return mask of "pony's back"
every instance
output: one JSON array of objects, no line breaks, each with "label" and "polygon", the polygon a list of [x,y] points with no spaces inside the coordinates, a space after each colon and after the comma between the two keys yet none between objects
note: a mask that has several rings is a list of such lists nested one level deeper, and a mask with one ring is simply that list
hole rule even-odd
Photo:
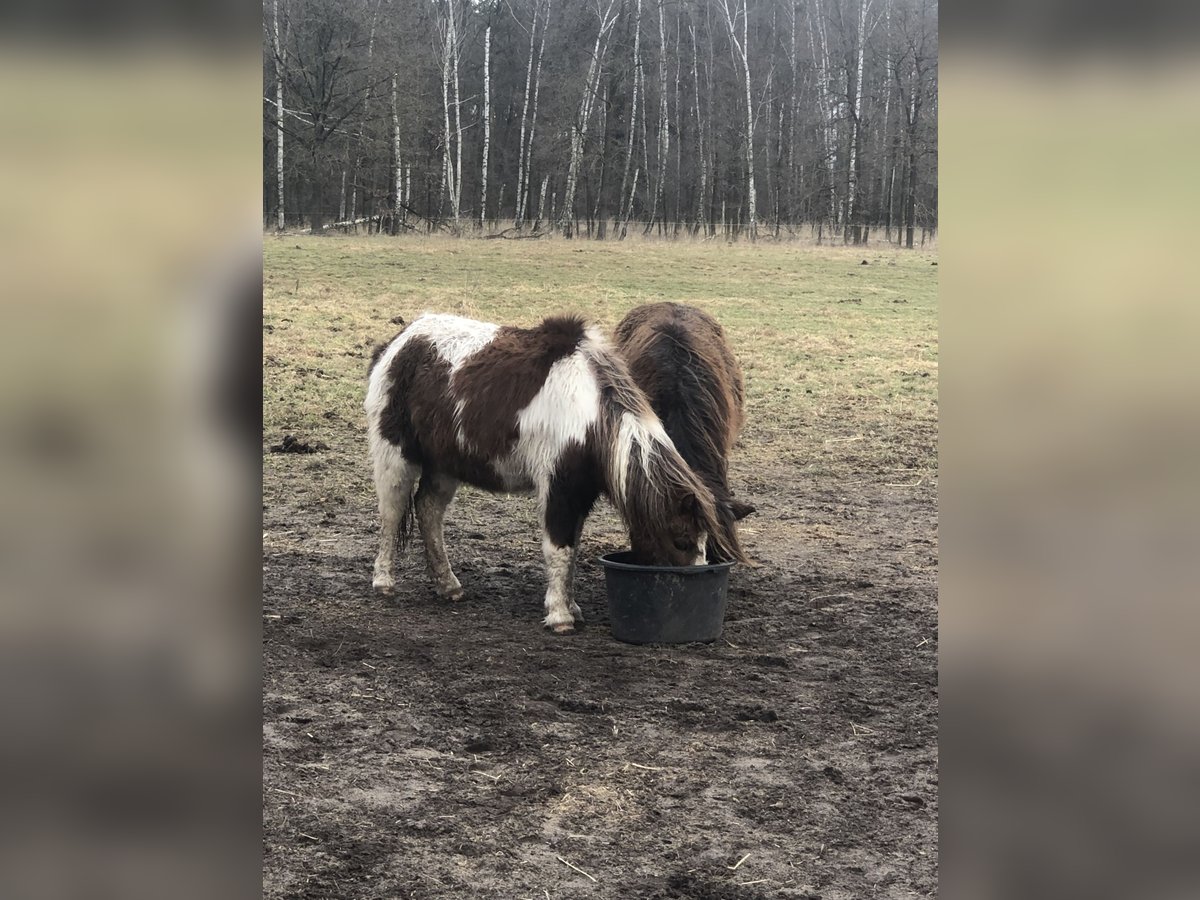
[{"label": "pony's back", "polygon": [[683,304],[664,302],[635,307],[616,328],[616,340],[638,386],[642,389],[685,459],[693,466],[702,465],[711,453],[723,455],[730,451],[744,422],[744,384],[741,369],[730,349],[719,322],[700,309]]}]

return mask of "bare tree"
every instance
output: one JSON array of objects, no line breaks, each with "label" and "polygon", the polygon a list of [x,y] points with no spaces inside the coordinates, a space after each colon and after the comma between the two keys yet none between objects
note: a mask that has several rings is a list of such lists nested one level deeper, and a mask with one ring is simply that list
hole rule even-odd
[{"label": "bare tree", "polygon": [[572,125],[570,159],[564,198],[559,220],[564,236],[572,237],[574,233],[575,199],[580,165],[591,116],[592,105],[597,93],[598,81],[610,33],[618,18],[619,8],[616,0],[609,0],[607,7],[601,10],[598,1],[597,10],[600,21],[576,120]]},{"label": "bare tree", "polygon": [[[742,0],[740,13],[730,9],[729,0],[720,0],[725,17],[736,59],[741,63],[744,76],[746,114],[745,156],[746,160],[748,236],[753,243],[757,237],[756,193],[754,169],[754,144],[753,140],[754,122],[751,77],[749,61],[748,20],[747,0]],[[739,41],[734,20],[735,14],[741,17],[742,25],[742,35]]]},{"label": "bare tree", "polygon": [[[443,143],[443,182],[442,195],[449,198],[456,233],[459,229],[461,214],[462,159],[462,132],[459,69],[459,33],[456,9],[456,0],[445,0],[445,18],[440,24],[442,63],[442,89],[444,120]],[[454,133],[451,132],[451,111],[453,107]],[[453,88],[453,104],[449,97]]]},{"label": "bare tree", "polygon": [[275,100],[276,134],[277,230],[282,232],[285,227],[284,178],[284,73],[286,66],[286,42],[281,39],[279,15],[279,0],[274,0],[274,17],[273,38],[276,81]]},{"label": "bare tree", "polygon": [[853,79],[848,78],[848,88],[852,84],[853,88],[848,91],[850,124],[851,132],[848,149],[847,170],[846,211],[843,240],[857,244],[861,242],[861,226],[855,222],[858,180],[860,130],[860,119],[862,103],[862,86],[866,30],[866,19],[870,0],[859,0],[859,13],[856,40],[856,64]]},{"label": "bare tree", "polygon": [[484,54],[484,95],[483,118],[483,144],[481,168],[480,213],[480,229],[486,228],[487,191],[488,181],[488,167],[490,147],[491,127],[490,98],[491,94],[490,73],[490,60],[492,27],[489,22],[485,31]]},{"label": "bare tree", "polygon": [[642,1],[637,0],[635,15],[634,30],[632,95],[630,116],[627,125],[627,148],[621,188],[618,194],[619,210],[621,221],[617,236],[622,239],[626,236],[629,218],[632,212],[633,198],[636,193],[637,176],[635,172],[633,187],[629,192],[629,205],[625,208],[624,200],[633,159],[639,98],[641,63],[640,52]]},{"label": "bare tree", "polygon": [[696,221],[698,230],[707,233],[708,172],[705,139],[704,119],[701,104],[701,84],[699,74],[695,23],[689,23],[689,29],[692,47],[692,71],[694,87],[695,113],[697,128],[697,154],[699,189],[696,205]]},{"label": "bare tree", "polygon": [[536,53],[536,68],[534,49],[538,31],[539,14],[543,6],[541,0],[535,0],[532,23],[529,32],[530,36],[525,88],[520,131],[519,161],[515,221],[515,226],[519,230],[523,227],[527,211],[533,141],[537,116],[537,109],[541,70],[550,10],[550,0],[546,0],[542,23],[541,39]]},{"label": "bare tree", "polygon": [[391,81],[391,106],[393,139],[392,144],[394,171],[394,191],[392,195],[392,211],[391,230],[393,234],[398,233],[399,229],[399,213],[404,201],[402,190],[402,180],[401,137],[398,113],[397,94],[397,77],[393,73]]},{"label": "bare tree", "polygon": [[667,163],[669,156],[669,133],[667,78],[667,46],[664,16],[664,0],[659,0],[658,7],[659,45],[659,113],[658,136],[658,174],[650,216],[650,225],[652,225],[661,208],[664,219],[666,214],[665,195],[667,172]]}]

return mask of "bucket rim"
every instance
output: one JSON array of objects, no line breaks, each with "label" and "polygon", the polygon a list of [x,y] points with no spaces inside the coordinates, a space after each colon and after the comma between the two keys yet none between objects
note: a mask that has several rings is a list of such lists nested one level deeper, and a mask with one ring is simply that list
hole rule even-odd
[{"label": "bucket rim", "polygon": [[685,574],[689,575],[725,571],[729,570],[735,563],[731,561],[706,564],[701,566],[654,566],[631,563],[618,558],[632,555],[632,550],[622,550],[602,555],[598,559],[601,565],[607,568],[625,571],[647,573],[666,573]]}]

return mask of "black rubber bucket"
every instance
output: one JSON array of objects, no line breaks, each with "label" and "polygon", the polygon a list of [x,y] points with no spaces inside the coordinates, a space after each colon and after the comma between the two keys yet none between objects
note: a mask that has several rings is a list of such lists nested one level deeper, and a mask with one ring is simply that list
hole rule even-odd
[{"label": "black rubber bucket", "polygon": [[598,561],[604,566],[612,635],[618,640],[632,644],[710,642],[721,636],[728,590],[728,575],[733,562],[688,567],[648,566],[630,563],[631,551],[621,551],[602,556]]}]

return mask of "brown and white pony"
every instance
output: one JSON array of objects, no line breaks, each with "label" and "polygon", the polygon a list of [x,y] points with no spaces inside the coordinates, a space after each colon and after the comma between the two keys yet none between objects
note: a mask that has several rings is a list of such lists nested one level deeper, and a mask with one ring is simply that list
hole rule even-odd
[{"label": "brown and white pony", "polygon": [[504,327],[450,315],[425,314],[408,325],[373,358],[365,404],[369,444],[381,517],[380,545],[374,568],[373,588],[387,592],[394,588],[394,554],[408,535],[412,505],[424,539],[427,564],[438,595],[455,600],[464,592],[447,559],[443,534],[444,515],[460,481],[497,493],[533,493],[538,497],[543,523],[543,550],[548,581],[544,624],[558,633],[570,633],[582,616],[571,595],[576,550],[584,521],[600,493],[607,496],[621,515],[646,562],[690,566],[704,561],[706,544],[727,555],[736,553],[719,521],[712,494],[683,461],[621,359],[600,332],[576,317],[553,317],[532,328]]},{"label": "brown and white pony", "polygon": [[729,536],[723,545],[709,544],[708,560],[745,559],[737,540],[735,522],[754,511],[753,507],[734,498],[728,483],[728,456],[744,423],[744,385],[742,372],[717,320],[696,307],[669,301],[635,307],[616,327],[616,343],[636,383],[642,389],[680,454],[713,493],[721,532]]}]

